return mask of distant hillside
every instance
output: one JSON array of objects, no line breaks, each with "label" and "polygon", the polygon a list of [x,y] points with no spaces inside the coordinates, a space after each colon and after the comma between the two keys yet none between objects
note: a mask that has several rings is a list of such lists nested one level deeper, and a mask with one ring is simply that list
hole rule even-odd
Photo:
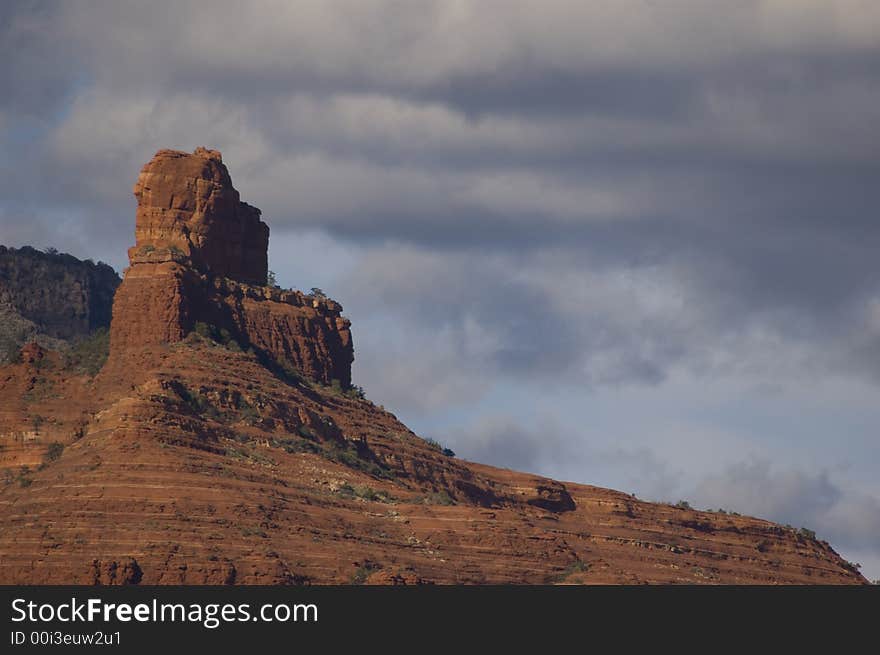
[{"label": "distant hillside", "polygon": [[68,254],[40,251],[31,247],[10,248],[0,245],[0,363],[8,361],[16,356],[22,344],[28,341],[37,340],[55,347],[59,346],[59,341],[69,341],[109,326],[113,297],[121,279],[108,264],[80,260]]}]

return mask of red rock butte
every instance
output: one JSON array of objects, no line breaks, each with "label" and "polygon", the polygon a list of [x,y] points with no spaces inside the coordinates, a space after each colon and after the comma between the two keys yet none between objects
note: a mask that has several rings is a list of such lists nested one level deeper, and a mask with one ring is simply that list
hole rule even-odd
[{"label": "red rock butte", "polygon": [[137,201],[135,246],[129,249],[130,266],[115,297],[111,333],[111,358],[130,357],[149,347],[181,341],[199,322],[227,332],[242,347],[251,348],[273,361],[289,365],[318,382],[329,384],[336,380],[343,387],[350,386],[353,348],[349,321],[341,316],[342,307],[332,300],[266,286],[269,227],[260,220],[261,211],[241,201],[219,151],[199,147],[192,153],[161,149],[141,171],[133,190]]},{"label": "red rock butte", "polygon": [[218,151],[199,147],[192,154],[168,149],[160,150],[142,169],[134,187],[134,194],[138,202],[136,217],[136,245],[129,251],[130,263],[158,263],[168,261],[181,261],[207,273],[261,286],[266,285],[268,269],[267,256],[269,229],[260,219],[260,210],[241,201]]},{"label": "red rock butte", "polygon": [[134,190],[138,201],[135,245],[113,303],[109,356],[102,349],[95,368],[70,366],[66,353],[30,344],[0,374],[0,584],[299,584],[304,583],[625,584],[866,584],[864,577],[815,534],[736,514],[642,501],[629,494],[465,461],[413,433],[388,411],[349,387],[353,355],[350,326],[338,304],[323,297],[265,286],[268,230],[256,209],[241,202],[218,152],[199,148],[192,154],[162,149],[141,172]]}]

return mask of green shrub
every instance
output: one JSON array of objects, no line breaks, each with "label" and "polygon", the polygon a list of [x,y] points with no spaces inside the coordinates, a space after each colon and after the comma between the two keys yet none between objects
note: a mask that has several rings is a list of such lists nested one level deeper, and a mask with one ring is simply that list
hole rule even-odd
[{"label": "green shrub", "polygon": [[368,501],[386,503],[393,502],[395,499],[383,491],[378,491],[368,486],[361,485],[353,486],[346,482],[337,489],[336,493],[341,496],[348,498],[359,498]]},{"label": "green shrub", "polygon": [[440,490],[442,491],[429,493],[417,500],[423,504],[432,505],[450,506],[455,504],[454,499],[444,490]]},{"label": "green shrub", "polygon": [[198,392],[194,392],[181,384],[176,389],[182,400],[197,414],[205,416],[216,420],[222,418],[221,412],[210,402],[208,398]]},{"label": "green shrub", "polygon": [[17,480],[20,487],[25,488],[29,487],[34,482],[30,477],[30,470],[28,466],[22,466],[19,472]]},{"label": "green shrub", "polygon": [[577,573],[585,572],[589,570],[589,566],[580,560],[576,560],[567,566],[556,579],[557,582],[563,582],[571,576]]},{"label": "green shrub", "polygon": [[364,584],[370,575],[375,571],[381,569],[381,566],[377,563],[367,560],[356,569],[351,578],[351,584],[358,585]]},{"label": "green shrub", "polygon": [[85,373],[93,377],[100,371],[109,356],[110,338],[109,331],[105,328],[99,328],[86,337],[75,340],[72,344],[66,358],[66,368]]},{"label": "green shrub", "polygon": [[853,572],[858,573],[863,566],[859,563],[851,562],[847,560],[843,560],[843,566]]},{"label": "green shrub", "polygon": [[53,462],[60,458],[65,448],[63,444],[56,441],[49,444],[44,459],[47,462]]},{"label": "green shrub", "polygon": [[190,333],[196,335],[204,340],[212,341],[236,352],[243,352],[242,346],[234,338],[228,329],[220,327],[200,321],[195,323]]},{"label": "green shrub", "polygon": [[801,527],[798,531],[798,535],[806,539],[811,540],[816,540],[816,534],[814,531],[804,527]]},{"label": "green shrub", "polygon": [[684,500],[679,500],[674,506],[677,508],[687,510],[691,510],[692,508],[688,501]]},{"label": "green shrub", "polygon": [[250,425],[256,424],[261,418],[261,416],[257,409],[252,405],[241,395],[236,393],[233,398],[233,402],[239,413],[240,420],[241,420]]},{"label": "green shrub", "polygon": [[355,448],[347,443],[344,447],[336,444],[325,446],[322,453],[329,460],[334,461],[350,468],[364,472],[372,476],[382,479],[394,479],[394,473],[386,466],[382,464],[361,456]]},{"label": "green shrub", "polygon": [[431,438],[424,438],[425,443],[431,448],[440,452],[444,455],[450,457],[455,457],[455,453],[452,449],[445,447],[437,441]]},{"label": "green shrub", "polygon": [[212,326],[204,322],[196,322],[193,329],[193,332],[202,338],[210,340],[213,339],[213,331]]},{"label": "green shrub", "polygon": [[359,400],[364,400],[366,397],[365,392],[363,388],[357,385],[353,385],[344,391],[344,395],[349,398]]},{"label": "green shrub", "polygon": [[310,440],[294,436],[289,436],[274,441],[274,444],[282,448],[288,453],[316,453],[320,452],[320,448],[317,444]]}]

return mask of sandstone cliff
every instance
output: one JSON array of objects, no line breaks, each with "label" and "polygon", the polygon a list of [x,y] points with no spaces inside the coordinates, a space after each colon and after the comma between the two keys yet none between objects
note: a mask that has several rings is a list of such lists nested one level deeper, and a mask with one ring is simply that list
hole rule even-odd
[{"label": "sandstone cliff", "polygon": [[131,265],[115,298],[111,339],[111,359],[130,357],[150,348],[180,341],[201,322],[279,366],[294,369],[314,380],[330,385],[335,379],[342,388],[350,387],[353,350],[349,321],[341,316],[342,306],[331,300],[266,286],[267,270],[268,227],[260,219],[260,210],[241,202],[219,152],[198,147],[193,154],[161,149],[142,170],[133,190],[138,202],[136,218],[136,245],[128,251]]},{"label": "sandstone cliff", "polygon": [[198,147],[193,154],[170,150],[160,150],[142,169],[134,187],[134,193],[138,203],[136,217],[136,245],[130,252],[131,263],[166,261],[173,255],[181,257],[198,269],[221,276],[261,285],[266,285],[269,227],[260,220],[261,211],[240,201],[218,151]]},{"label": "sandstone cliff", "polygon": [[[160,150],[135,187],[139,199],[137,245],[113,306],[112,355],[97,376],[72,371],[58,354],[32,344],[0,372],[0,583],[164,584],[441,583],[619,583],[864,584],[866,580],[827,543],[811,535],[755,518],[641,501],[629,494],[461,461],[414,434],[392,414],[348,388],[352,350],[349,324],[333,301],[263,286],[264,260],[246,255],[267,234],[251,209],[240,205],[218,153],[200,149],[191,155]],[[230,255],[229,266],[215,253]]]}]

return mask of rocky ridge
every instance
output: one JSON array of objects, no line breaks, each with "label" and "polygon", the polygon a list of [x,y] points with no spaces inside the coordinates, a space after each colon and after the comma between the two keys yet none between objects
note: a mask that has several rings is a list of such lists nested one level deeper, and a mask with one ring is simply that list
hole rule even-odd
[{"label": "rocky ridge", "polygon": [[[350,326],[334,301],[261,285],[262,263],[235,259],[268,233],[253,221],[256,214],[239,206],[218,152],[199,149],[193,154],[160,151],[139,179],[137,243],[114,303],[110,358],[97,375],[72,373],[58,354],[32,344],[0,376],[0,583],[164,584],[675,583],[704,584],[865,583],[858,571],[814,535],[753,518],[641,501],[630,494],[462,461],[414,434],[392,414],[349,387],[351,354]],[[232,253],[233,263],[225,268],[214,252]],[[240,234],[244,224],[257,235]]]},{"label": "rocky ridge", "polygon": [[0,363],[5,363],[16,356],[25,343],[36,340],[55,349],[63,349],[66,342],[85,337],[97,330],[108,328],[110,324],[112,301],[120,280],[115,271],[106,264],[80,260],[72,256],[51,251],[43,252],[30,247],[10,248],[0,245]]}]

